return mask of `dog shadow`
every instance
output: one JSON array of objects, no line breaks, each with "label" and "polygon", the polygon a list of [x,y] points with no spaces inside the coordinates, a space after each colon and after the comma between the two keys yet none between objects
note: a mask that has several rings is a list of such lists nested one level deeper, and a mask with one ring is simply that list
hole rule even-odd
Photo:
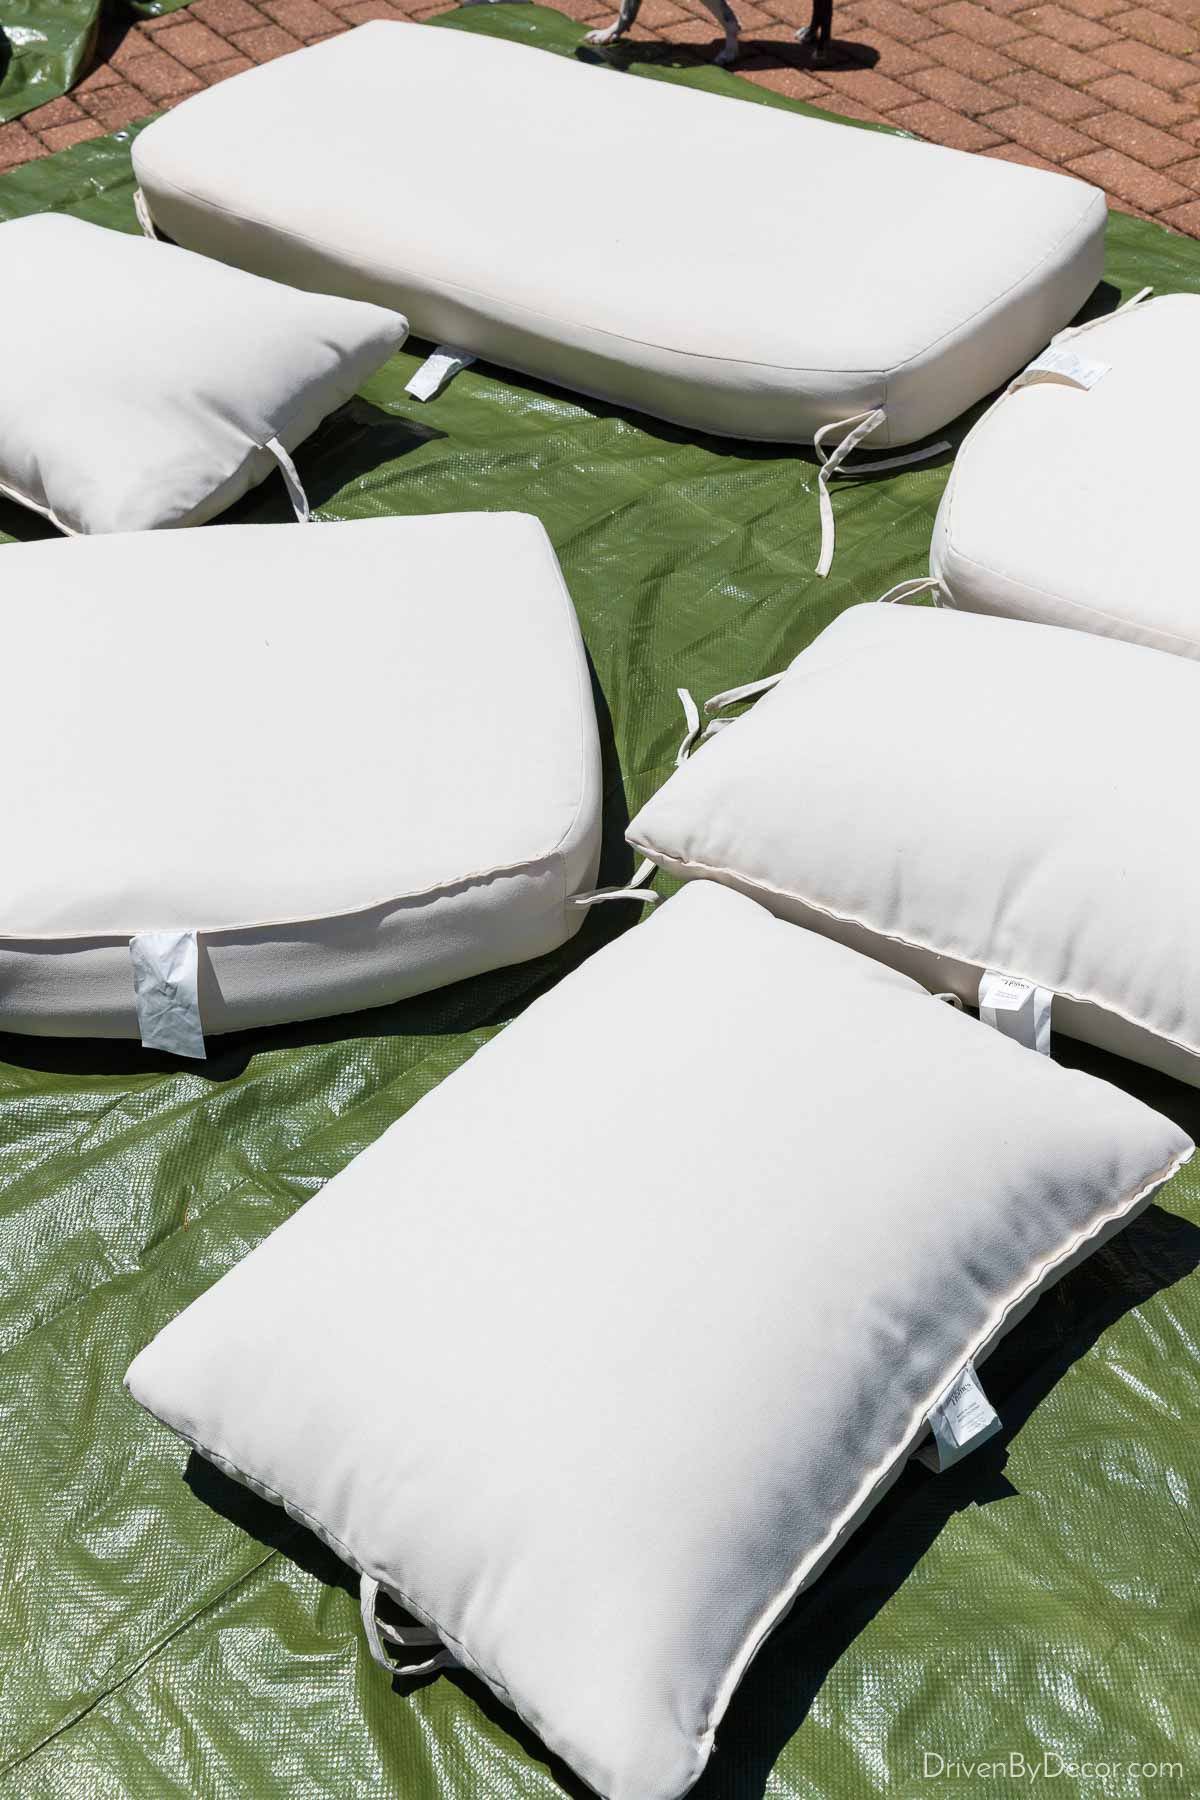
[{"label": "dog shadow", "polygon": [[[871,44],[833,39],[820,51],[800,42],[743,36],[740,40],[738,54],[728,72],[735,75],[758,70],[786,68],[832,72],[875,67],[881,53]],[[606,46],[584,43],[576,47],[576,59],[628,72],[634,65],[684,69],[711,66],[725,39],[716,32],[708,43],[667,43],[628,37]]]},{"label": "dog shadow", "polygon": [[[1019,1493],[1006,1472],[1009,1443],[1056,1386],[1119,1318],[1200,1268],[1200,1227],[1153,1204],[1132,1225],[1061,1281],[999,1345],[986,1364],[987,1390],[1004,1422],[1004,1431],[951,1470],[937,1476],[912,1462],[824,1575],[801,1597],[751,1665],[719,1729],[719,1750],[694,1790],[697,1800],[763,1800],[779,1756],[803,1724],[835,1665],[897,1592],[955,1515],[972,1507],[1000,1504]],[[256,1496],[193,1452],[183,1479],[200,1502],[265,1546],[277,1550],[324,1584],[357,1597],[357,1578],[333,1551],[279,1507]],[[458,1668],[439,1678],[452,1679],[483,1713],[558,1781],[572,1800],[588,1800],[588,1790],[482,1682]],[[393,1690],[404,1695],[436,1677],[396,1677]]]}]

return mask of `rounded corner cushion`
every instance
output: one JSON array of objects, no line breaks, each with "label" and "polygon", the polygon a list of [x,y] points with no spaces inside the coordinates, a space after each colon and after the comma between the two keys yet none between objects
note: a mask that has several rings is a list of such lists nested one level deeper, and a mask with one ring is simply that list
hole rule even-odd
[{"label": "rounded corner cushion", "polygon": [[[1200,616],[1195,593],[1193,521],[1196,487],[1194,420],[1200,404],[1200,295],[1171,293],[1120,310],[1065,335],[1061,346],[1081,362],[1084,383],[1055,379],[1018,386],[1003,395],[965,438],[940,505],[932,540],[929,568],[947,597],[960,610],[1001,615],[1119,638],[1178,655],[1200,659]],[[1139,455],[1132,446],[1154,445],[1153,455]]]},{"label": "rounded corner cushion", "polygon": [[[608,71],[486,36],[380,20],[221,82],[149,126],[133,144],[134,167],[154,222],[177,242],[277,280],[401,308],[419,336],[453,344],[519,371],[695,429],[766,441],[805,442],[821,427],[867,408],[888,410],[872,445],[907,444],[939,428],[1008,378],[1070,320],[1101,276],[1105,197],[1079,180]],[[437,142],[438,181],[422,191],[408,176]],[[333,132],[316,139],[306,124],[316,108]],[[488,143],[504,144],[504,156],[479,154]]]},{"label": "rounded corner cushion", "polygon": [[586,653],[555,555],[538,520],[513,513],[286,526],[232,526],[185,534],[151,532],[11,546],[5,571],[28,602],[7,621],[9,658],[26,672],[0,715],[0,753],[27,772],[6,805],[6,853],[0,877],[0,1029],[44,1035],[139,1036],[128,943],[140,932],[186,930],[198,933],[200,1013],[207,1034],[308,1018],[390,1002],[556,949],[586,916],[566,898],[594,883],[600,840],[600,754]]}]

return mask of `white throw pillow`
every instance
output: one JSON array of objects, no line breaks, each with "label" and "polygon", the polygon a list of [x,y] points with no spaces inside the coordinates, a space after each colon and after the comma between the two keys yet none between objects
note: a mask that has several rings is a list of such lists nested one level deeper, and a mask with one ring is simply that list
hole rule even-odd
[{"label": "white throw pillow", "polygon": [[643,808],[627,830],[631,844],[674,874],[725,880],[791,920],[822,930],[974,1005],[986,969],[1013,976],[1053,995],[1054,1028],[1194,1083],[1200,1082],[1200,855],[1191,825],[1193,773],[1200,758],[1200,670],[1155,650],[1048,627],[929,608],[860,604],[841,615],[793,664],[772,692],[695,754]]},{"label": "white throw pillow", "polygon": [[[408,1609],[599,1792],[613,1800],[674,1800],[700,1776],[731,1695],[771,1629],[873,1508],[925,1435],[927,1418],[967,1364],[979,1361],[1046,1287],[1131,1219],[1192,1149],[1178,1127],[1113,1088],[1018,1048],[881,965],[791,926],[716,884],[697,883],[571,974],[427,1097],[154,1340],[126,1376],[132,1395],[214,1462],[306,1523],[360,1572],[372,1634],[376,1584]],[[394,1352],[397,1309],[408,1351]]]},{"label": "white throw pillow", "polygon": [[0,716],[0,765],[22,772],[6,794],[0,889],[0,1029],[51,1035],[132,1036],[173,1049],[169,1031],[147,1030],[176,986],[198,988],[199,1030],[217,1032],[374,1006],[555,949],[586,916],[567,897],[594,881],[600,834],[600,758],[589,671],[574,611],[544,529],[530,516],[469,514],[294,526],[240,526],[55,541],[5,549],[5,645],[12,678]]},{"label": "white throw pillow", "polygon": [[0,225],[0,339],[6,346],[0,415],[0,491],[75,535],[197,524],[217,514],[280,467],[299,515],[308,510],[288,454],[404,342],[408,322],[396,311],[325,295],[308,294],[228,268],[199,255],[59,215],[40,214]]},{"label": "white throw pillow", "polygon": [[939,511],[931,553],[931,571],[955,606],[1119,637],[1185,656],[1200,657],[1200,613],[1193,532],[1198,490],[1194,421],[1200,409],[1200,296],[1180,294],[1130,307],[1060,338],[975,426],[962,445]]},{"label": "white throw pillow", "polygon": [[[133,144],[134,169],[154,224],[175,241],[271,278],[402,308],[420,335],[686,427],[769,441],[808,442],[820,428],[883,408],[869,447],[906,445],[939,428],[1009,377],[1074,315],[1101,276],[1106,203],[1100,191],[1075,179],[628,76],[490,37],[399,22],[376,22],[219,83],[152,123]],[[436,144],[436,180],[414,182]]]}]

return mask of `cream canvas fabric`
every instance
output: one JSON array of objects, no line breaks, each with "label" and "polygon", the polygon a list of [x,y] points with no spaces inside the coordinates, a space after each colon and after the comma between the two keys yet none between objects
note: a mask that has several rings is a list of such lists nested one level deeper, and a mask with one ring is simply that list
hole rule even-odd
[{"label": "cream canvas fabric", "polygon": [[[1180,1129],[1117,1090],[1018,1047],[879,964],[789,925],[716,884],[697,882],[579,968],[476,1054],[158,1336],[127,1374],[131,1394],[226,1471],[285,1506],[434,1632],[594,1788],[612,1800],[674,1800],[701,1775],[732,1692],[771,1629],[875,1505],[926,1432],[926,1414],[968,1358],[980,1359],[1050,1283],[1128,1221],[1192,1149]],[[410,1355],[388,1355],[381,1336],[398,1295]]]},{"label": "cream canvas fabric", "polygon": [[1190,827],[1192,773],[1200,756],[1200,670],[1158,651],[1037,625],[927,608],[863,604],[844,612],[794,663],[775,689],[696,753],[643,808],[628,829],[630,843],[674,874],[727,881],[789,919],[829,933],[975,1005],[985,968],[1016,977],[1053,993],[1053,1028],[1200,1083],[1200,856]]},{"label": "cream canvas fabric", "polygon": [[[286,456],[404,342],[408,323],[394,310],[325,295],[303,294],[187,252],[60,215],[41,214],[0,225],[0,340],[7,345],[0,412],[0,492],[44,515],[68,534],[104,533],[196,524],[215,516],[281,466],[274,442]],[[79,331],[80,295],[86,296],[88,330]]]},{"label": "cream canvas fabric", "polygon": [[1200,658],[1200,603],[1197,599],[1193,531],[1197,486],[1193,423],[1200,404],[1200,296],[1172,295],[1144,302],[1060,337],[1055,365],[1013,386],[971,431],[959,452],[936,522],[930,568],[953,605],[1119,637],[1187,657]]},{"label": "cream canvas fabric", "polygon": [[886,408],[869,447],[908,444],[937,429],[1009,377],[1073,316],[1101,275],[1106,204],[1099,190],[1066,177],[646,81],[491,38],[397,22],[376,22],[217,84],[149,126],[133,144],[134,168],[154,224],[175,241],[276,280],[401,308],[419,335],[682,426],[762,440],[799,442],[846,416]]},{"label": "cream canvas fabric", "polygon": [[138,1037],[129,941],[141,933],[198,932],[200,1013],[206,1033],[311,1017],[387,1002],[556,948],[586,916],[566,898],[594,881],[600,830],[599,750],[589,674],[574,611],[543,527],[529,516],[492,514],[123,535],[9,547],[7,554],[6,658],[15,671],[0,718],[0,756],[24,773],[7,794],[0,896],[0,1030]]}]

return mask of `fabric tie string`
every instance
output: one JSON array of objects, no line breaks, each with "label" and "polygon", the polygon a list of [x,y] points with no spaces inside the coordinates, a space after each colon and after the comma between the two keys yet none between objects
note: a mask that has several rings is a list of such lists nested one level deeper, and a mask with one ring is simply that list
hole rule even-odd
[{"label": "fabric tie string", "polygon": [[137,220],[145,237],[153,241],[158,241],[158,234],[150,214],[149,209],[142,190],[138,187],[134,189],[133,202]]},{"label": "fabric tie string", "polygon": [[273,437],[262,446],[273,456],[278,464],[298,522],[312,523],[312,514],[306,494],[291,456],[279,440]]},{"label": "fabric tie string", "polygon": [[[422,1626],[393,1627],[379,1620],[377,1612],[379,1582],[363,1573],[360,1582],[360,1608],[364,1632],[372,1658],[391,1674],[410,1678],[424,1675],[455,1665],[457,1659],[441,1645],[436,1633]],[[394,1660],[385,1647],[384,1640],[402,1649],[439,1647],[434,1655],[419,1663],[407,1664]]]},{"label": "fabric tie string", "polygon": [[[821,579],[827,576],[832,565],[835,546],[835,522],[828,482],[839,473],[851,475],[886,472],[927,460],[953,448],[947,440],[941,440],[925,448],[844,468],[845,460],[863,440],[886,422],[887,410],[881,407],[822,426],[814,435],[813,446],[821,465],[818,474],[818,492],[821,527],[821,544],[816,573]],[[843,433],[832,452],[825,450],[825,441],[833,433]]]}]

